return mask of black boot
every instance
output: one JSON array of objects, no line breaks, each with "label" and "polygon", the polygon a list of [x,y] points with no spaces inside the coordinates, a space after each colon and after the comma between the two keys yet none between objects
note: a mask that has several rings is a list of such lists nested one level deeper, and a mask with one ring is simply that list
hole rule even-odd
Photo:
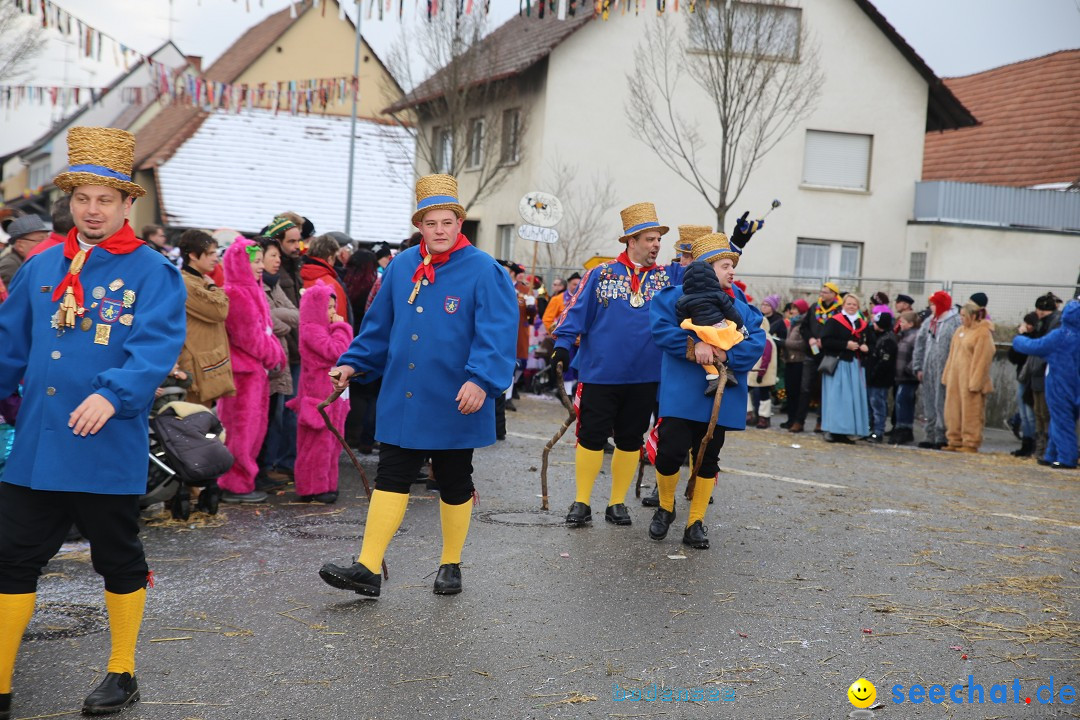
[{"label": "black boot", "polygon": [[719,387],[719,378],[718,376],[707,380],[707,385],[703,395],[710,397],[714,397]]},{"label": "black boot", "polygon": [[566,523],[571,527],[582,527],[592,521],[591,512],[591,507],[585,503],[577,502],[573,502],[566,517]]},{"label": "black boot", "polygon": [[319,572],[320,577],[329,585],[341,589],[351,590],[358,594],[371,597],[378,597],[381,592],[381,575],[370,571],[367,567],[358,562],[354,562],[350,567],[344,567],[328,562],[322,566]]},{"label": "black boot", "polygon": [[1020,448],[1012,452],[1011,454],[1016,457],[1029,457],[1034,453],[1035,443],[1034,438],[1026,437],[1021,439],[1022,444]]},{"label": "black boot", "polygon": [[140,696],[136,679],[128,673],[117,673],[109,672],[101,683],[84,701],[82,709],[82,714],[93,715],[99,715],[116,713],[138,701]]},{"label": "black boot", "polygon": [[649,527],[649,537],[654,540],[661,540],[665,538],[668,532],[670,525],[674,520],[676,516],[675,510],[669,511],[659,507],[655,512]]},{"label": "black boot", "polygon": [[0,720],[9,720],[11,716],[12,697],[11,693],[2,693],[0,696]]},{"label": "black boot", "polygon": [[703,524],[703,521],[696,521],[685,529],[682,543],[691,547],[699,549],[709,549],[709,541],[707,535],[707,530]]},{"label": "black boot", "polygon": [[645,497],[641,499],[641,504],[646,507],[659,507],[658,486],[655,485],[651,493]]},{"label": "black boot", "polygon": [[619,503],[607,507],[605,511],[605,521],[616,525],[627,526],[632,524],[632,520],[624,503]]},{"label": "black boot", "polygon": [[462,578],[459,563],[450,563],[440,565],[434,584],[434,593],[442,595],[451,595],[460,593],[462,590]]}]

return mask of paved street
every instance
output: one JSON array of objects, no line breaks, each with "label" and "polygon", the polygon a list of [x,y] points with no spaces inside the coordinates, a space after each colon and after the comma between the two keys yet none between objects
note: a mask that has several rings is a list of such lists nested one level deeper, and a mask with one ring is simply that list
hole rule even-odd
[{"label": "paved street", "polygon": [[[671,535],[658,544],[645,535],[651,512],[631,498],[632,528],[613,527],[601,520],[610,480],[606,468],[593,494],[594,527],[570,531],[560,521],[573,497],[572,441],[566,437],[551,454],[551,513],[539,513],[540,450],[564,417],[555,400],[526,397],[509,416],[509,438],[475,456],[479,503],[465,551],[463,595],[441,598],[430,591],[439,557],[438,498],[416,484],[402,530],[387,554],[390,576],[377,603],[324,585],[316,574],[321,562],[358,553],[366,501],[356,472],[345,462],[338,506],[296,504],[290,491],[262,507],[226,507],[216,518],[195,514],[187,524],[152,521],[143,536],[156,577],[137,654],[143,702],[124,717],[172,719],[457,718],[844,718],[853,710],[845,691],[860,676],[877,685],[880,718],[1080,718],[1080,704],[1040,706],[1035,689],[1055,677],[1055,692],[1080,676],[1080,474],[1045,469],[1007,456],[1017,444],[1002,431],[989,431],[989,453],[973,457],[905,448],[827,445],[819,435],[757,430],[730,434],[708,519],[712,549],[698,552],[679,544],[687,504],[680,494]],[[41,581],[38,610],[20,654],[15,680],[16,719],[73,713],[101,677],[109,649],[100,584],[81,546],[69,546]],[[969,674],[986,690],[986,705],[964,705],[893,704],[892,686],[966,684]],[[652,688],[718,689],[727,701],[615,701],[612,693]],[[990,704],[989,693],[994,683],[1009,684],[1009,706]],[[1014,678],[1032,705],[1011,703]],[[373,479],[374,457],[364,459]]]}]

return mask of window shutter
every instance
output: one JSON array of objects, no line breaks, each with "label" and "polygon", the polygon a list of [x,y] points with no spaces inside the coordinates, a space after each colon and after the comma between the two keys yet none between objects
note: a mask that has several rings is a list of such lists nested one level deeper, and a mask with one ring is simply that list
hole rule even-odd
[{"label": "window shutter", "polygon": [[868,190],[872,136],[866,135],[808,130],[806,134],[803,183],[810,185],[861,190]]}]

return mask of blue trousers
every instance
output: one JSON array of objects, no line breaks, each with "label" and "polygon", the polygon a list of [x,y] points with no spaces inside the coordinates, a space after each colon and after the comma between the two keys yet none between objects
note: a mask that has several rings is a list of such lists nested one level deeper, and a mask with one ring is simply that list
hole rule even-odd
[{"label": "blue trousers", "polygon": [[270,413],[267,432],[263,447],[261,468],[267,470],[275,468],[289,470],[294,468],[296,457],[297,433],[297,422],[295,412],[285,407],[285,403],[295,397],[299,382],[300,364],[290,366],[293,383],[293,393],[287,396],[280,394],[271,395]]},{"label": "blue trousers", "polygon": [[1023,398],[1027,387],[1026,383],[1018,383],[1016,398],[1017,400],[1017,410],[1020,421],[1022,438],[1034,438],[1036,434],[1036,425],[1034,407],[1026,405]]},{"label": "blue trousers", "polygon": [[916,396],[918,386],[918,382],[904,382],[896,384],[896,421],[895,425],[897,428],[912,429],[914,424]]},{"label": "blue trousers", "polygon": [[869,402],[870,414],[870,431],[879,435],[884,435],[885,424],[888,413],[888,387],[867,387],[867,394]]}]

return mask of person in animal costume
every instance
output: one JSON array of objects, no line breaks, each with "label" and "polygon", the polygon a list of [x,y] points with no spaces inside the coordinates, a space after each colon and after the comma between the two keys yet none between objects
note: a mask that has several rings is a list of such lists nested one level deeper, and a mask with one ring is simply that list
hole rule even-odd
[{"label": "person in animal costume", "polygon": [[[333,287],[320,281],[305,290],[301,298],[300,315],[300,338],[301,372],[297,396],[286,404],[298,416],[298,439],[295,487],[298,498],[305,502],[335,503],[338,495],[338,460],[342,449],[337,440],[327,429],[317,407],[334,390],[328,373],[353,340],[351,325],[338,315]],[[331,422],[342,432],[349,407],[348,401],[339,398],[325,409]]]},{"label": "person in animal costume", "polygon": [[442,553],[434,585],[435,594],[454,594],[462,592],[461,555],[471,521],[474,449],[495,443],[494,399],[510,387],[514,373],[518,317],[517,296],[505,271],[491,256],[473,247],[460,231],[467,214],[458,199],[457,179],[441,174],[422,177],[416,183],[417,208],[411,220],[423,236],[419,244],[400,253],[385,269],[381,288],[363,320],[359,333],[332,372],[338,390],[354,379],[364,384],[382,378],[375,433],[380,446],[379,462],[359,557],[348,567],[326,562],[318,574],[329,585],[375,598],[381,594],[380,568],[386,551],[405,514],[411,486],[428,457],[440,492],[439,508],[442,532]]},{"label": "person in animal costume", "polygon": [[112,648],[101,683],[83,701],[84,714],[116,713],[140,699],[135,672],[135,649],[151,577],[139,537],[139,499],[147,487],[146,463],[149,413],[157,388],[172,369],[184,342],[185,290],[179,271],[161,254],[136,238],[128,220],[134,199],[146,193],[131,177],[135,145],[134,135],[114,128],[74,127],[67,132],[69,167],[53,180],[59,189],[70,194],[74,225],[62,243],[31,257],[13,278],[8,299],[0,306],[0,397],[7,397],[23,382],[25,390],[13,449],[0,486],[0,720],[12,714],[12,676],[17,650],[34,609],[37,583],[44,566],[62,545],[73,523],[90,544],[93,567],[103,577]]},{"label": "person in animal costume", "polygon": [[595,266],[586,275],[554,333],[556,338],[552,361],[569,367],[570,350],[580,337],[580,346],[572,362],[581,383],[578,440],[575,462],[576,495],[565,519],[570,527],[582,527],[592,522],[591,493],[604,460],[604,446],[608,437],[614,435],[615,447],[611,465],[612,484],[605,514],[606,522],[623,526],[633,523],[624,501],[638,465],[642,445],[656,402],[657,384],[660,379],[660,353],[648,328],[649,305],[657,292],[671,284],[666,269],[655,264],[662,237],[670,228],[659,223],[653,203],[638,203],[622,210],[623,235],[618,240],[627,247],[615,260]]}]

